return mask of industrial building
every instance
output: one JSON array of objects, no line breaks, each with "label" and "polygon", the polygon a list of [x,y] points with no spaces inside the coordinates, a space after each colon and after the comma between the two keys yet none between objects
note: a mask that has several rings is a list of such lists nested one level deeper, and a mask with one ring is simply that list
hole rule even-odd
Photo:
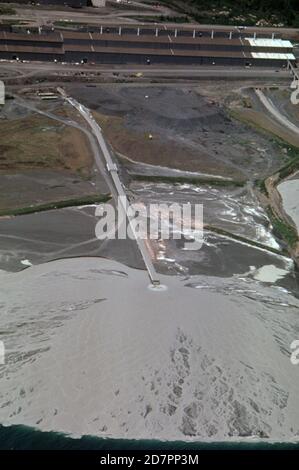
[{"label": "industrial building", "polygon": [[9,3],[28,4],[48,5],[52,5],[69,6],[75,8],[79,8],[84,7],[88,5],[88,0],[18,0],[17,2],[14,0],[6,0],[5,3]]},{"label": "industrial building", "polygon": [[237,35],[233,32],[222,34],[212,32],[203,34],[198,30],[168,29],[165,35],[165,29],[140,27],[135,28],[123,26],[111,27],[106,26],[98,28],[97,32],[82,32],[64,31],[45,34],[25,34],[0,32],[0,58],[9,60],[50,61],[113,64],[129,63],[134,64],[157,63],[157,64],[222,65],[281,67],[286,65],[288,61],[295,63],[296,59],[293,53],[293,44],[289,41],[274,37],[260,38],[255,32],[250,36],[242,34]]}]

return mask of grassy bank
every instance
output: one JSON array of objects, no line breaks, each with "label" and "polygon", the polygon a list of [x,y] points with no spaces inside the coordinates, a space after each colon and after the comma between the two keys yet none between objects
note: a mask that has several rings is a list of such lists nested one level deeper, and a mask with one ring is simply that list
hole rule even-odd
[{"label": "grassy bank", "polygon": [[[294,173],[299,171],[299,149],[287,143],[282,141],[279,139],[274,139],[278,144],[284,148],[288,147],[288,151],[287,155],[288,159],[287,163],[280,168],[277,172],[278,177],[277,179],[276,186],[283,180]],[[268,177],[262,180],[257,180],[255,183],[259,190],[268,197],[269,195],[266,186],[266,182]]]},{"label": "grassy bank", "polygon": [[279,176],[278,183],[292,174],[299,170],[299,148],[283,140],[275,135],[272,139],[272,142],[276,143],[280,147],[282,152],[286,150],[286,154],[287,160],[285,164],[281,166],[281,167],[277,172]]},{"label": "grassy bank", "polygon": [[268,246],[261,243],[244,237],[236,234],[234,234],[226,230],[213,226],[209,225],[205,225],[205,229],[218,234],[247,244],[276,254],[281,255],[288,255],[287,251],[285,250],[279,250]]},{"label": "grassy bank", "polygon": [[279,180],[282,180],[286,178],[297,171],[299,171],[299,152],[297,151],[298,152],[296,156],[297,157],[292,158],[288,163],[279,170]]},{"label": "grassy bank", "polygon": [[256,183],[255,184],[261,192],[263,194],[267,197],[269,196],[265,181],[266,180],[258,180],[254,182]]},{"label": "grassy bank", "polygon": [[57,20],[59,21],[54,21],[54,26],[57,27],[61,27],[70,28],[75,27],[73,28],[82,27],[86,27],[86,23],[82,22],[78,22],[70,20],[71,21],[61,20]]},{"label": "grassy bank", "polygon": [[274,213],[271,207],[269,206],[267,210],[267,212],[273,226],[274,232],[275,233],[288,244],[291,248],[295,247],[296,243],[299,241],[297,232],[296,228],[287,223],[280,218],[275,214]]},{"label": "grassy bank", "polygon": [[[283,160],[282,165],[275,173],[279,174],[277,184],[281,181],[297,171],[299,171],[299,148],[285,141],[274,133],[274,131],[267,130],[256,123],[254,123],[243,115],[232,109],[227,109],[228,114],[231,118],[243,123],[244,124],[251,127],[260,133],[269,138],[269,133],[270,135],[271,142],[278,146],[280,149]],[[261,180],[256,180],[255,184],[260,190],[263,194],[268,195],[265,182],[269,176]]]},{"label": "grassy bank", "polygon": [[19,207],[14,209],[4,209],[0,210],[0,216],[13,216],[30,214],[45,211],[64,208],[77,206],[86,205],[97,203],[102,203],[106,202],[110,199],[110,195],[106,194],[102,195],[95,195],[97,194],[78,198],[67,199],[54,202],[23,207]]},{"label": "grassy bank", "polygon": [[16,13],[16,11],[11,7],[7,5],[0,5],[0,15],[15,15]]},{"label": "grassy bank", "polygon": [[210,185],[222,187],[227,187],[231,186],[236,187],[242,187],[245,185],[245,181],[241,181],[220,179],[216,179],[208,178],[180,176],[181,177],[173,176],[164,176],[148,175],[144,175],[132,174],[132,178],[137,181],[154,182],[158,183],[179,184],[191,184],[196,186],[201,185]]}]

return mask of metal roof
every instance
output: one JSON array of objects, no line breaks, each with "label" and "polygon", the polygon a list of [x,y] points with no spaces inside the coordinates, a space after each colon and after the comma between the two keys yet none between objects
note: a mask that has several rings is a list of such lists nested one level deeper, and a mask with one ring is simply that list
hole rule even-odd
[{"label": "metal roof", "polygon": [[252,52],[251,55],[253,58],[258,59],[268,59],[287,60],[296,60],[295,56],[291,53],[277,53],[271,52],[273,53],[265,52]]},{"label": "metal roof", "polygon": [[249,43],[251,47],[256,47],[277,48],[293,48],[293,44],[289,41],[288,40],[276,39],[256,38],[257,39],[251,38],[245,38]]},{"label": "metal roof", "polygon": [[[161,56],[196,57],[207,57],[211,59],[223,58],[256,59],[274,59],[295,61],[295,56],[291,53],[293,46],[291,42],[279,39],[257,39],[249,38],[245,40],[239,39],[200,37],[186,37],[169,35],[159,36],[145,34],[141,36],[135,35],[111,33],[87,33],[71,32],[43,34],[19,34],[0,32],[0,51],[16,53],[26,52],[35,53],[53,53],[62,55],[66,52],[89,53],[95,52],[105,54],[115,54]],[[190,48],[191,44],[201,46],[196,49]],[[268,52],[252,52],[264,49]],[[185,45],[180,48],[174,47],[180,44]],[[210,51],[208,46],[215,45]],[[71,43],[63,41],[73,39]],[[252,45],[252,51],[248,51]]]},{"label": "metal roof", "polygon": [[241,38],[234,38],[230,39],[227,37],[222,38],[220,37],[200,37],[184,36],[164,35],[155,36],[155,34],[143,34],[139,36],[136,34],[129,34],[125,33],[121,34],[115,33],[91,33],[63,31],[61,35],[53,33],[41,35],[37,34],[30,34],[8,33],[4,32],[0,33],[0,40],[8,40],[13,41],[15,40],[27,42],[63,42],[64,39],[69,40],[78,41],[121,41],[135,43],[149,42],[155,44],[163,43],[164,44],[171,43],[180,44],[219,45],[242,46]]},{"label": "metal roof", "polygon": [[51,42],[58,42],[62,43],[63,41],[62,35],[60,33],[40,34],[32,34],[14,33],[2,31],[1,33],[0,31],[0,40],[13,40],[22,41]]},{"label": "metal roof", "polygon": [[59,54],[63,56],[64,52],[62,47],[35,47],[23,45],[17,45],[19,46],[12,45],[0,44],[0,52],[4,52],[2,51],[8,52],[13,54],[16,53],[30,53],[51,54]]},{"label": "metal roof", "polygon": [[[139,36],[138,35],[126,34],[108,33],[110,34],[104,33],[103,34],[97,33],[89,33],[86,38],[86,34],[82,39],[90,39],[98,41],[101,40],[116,41],[137,42],[135,43],[149,42],[155,44],[161,43],[190,44],[205,44],[242,46],[242,43],[239,38],[235,39],[223,38],[197,37],[190,37],[167,35],[163,36],[147,35],[144,34]],[[76,39],[80,39],[78,33],[76,35]],[[69,35],[68,38],[72,38]]]},{"label": "metal roof", "polygon": [[166,49],[144,48],[141,47],[133,48],[116,47],[92,45],[86,45],[66,44],[64,48],[66,52],[83,52],[110,53],[128,54],[132,55],[136,54],[149,55],[169,56],[202,57],[208,57],[215,58],[219,57],[224,58],[251,58],[250,54],[241,52],[243,51],[216,51],[175,49]]},{"label": "metal roof", "polygon": [[260,48],[268,49],[267,52],[271,52],[271,49],[276,49],[278,53],[288,49],[293,50],[293,44],[289,41],[278,39],[259,39],[247,38],[244,40],[237,38],[230,39],[227,37],[194,37],[188,37],[169,35],[158,36],[145,34],[139,36],[134,34],[102,33],[104,34],[96,33],[64,32],[60,34],[55,33],[45,34],[25,34],[0,32],[0,41],[4,42],[9,40],[13,44],[14,41],[28,43],[26,42],[36,43],[37,48],[39,43],[48,43],[50,48],[54,42],[62,43],[77,42],[79,47],[83,43],[93,43],[95,47],[98,41],[121,42],[126,43],[130,43],[136,47],[144,47],[147,42],[154,47],[159,47],[159,44],[164,45],[168,44],[181,45],[186,47],[193,45],[203,46],[212,46],[219,47],[223,50],[226,47],[231,48],[252,47],[253,49]]}]

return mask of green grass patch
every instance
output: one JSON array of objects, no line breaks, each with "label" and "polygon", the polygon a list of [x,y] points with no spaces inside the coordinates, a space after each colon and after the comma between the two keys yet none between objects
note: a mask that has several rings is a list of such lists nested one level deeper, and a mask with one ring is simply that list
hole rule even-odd
[{"label": "green grass patch", "polygon": [[279,176],[280,180],[287,178],[289,176],[299,170],[299,156],[298,158],[291,160],[288,164],[281,168],[279,172]]},{"label": "green grass patch", "polygon": [[255,186],[259,188],[258,189],[266,196],[269,197],[269,195],[266,187],[265,180],[259,180],[255,181]]},{"label": "green grass patch", "polygon": [[273,226],[274,232],[276,232],[290,247],[294,247],[295,245],[298,241],[298,236],[296,228],[287,223],[278,217],[276,215],[270,207],[268,207],[267,212]]},{"label": "green grass patch", "polygon": [[58,201],[49,203],[33,205],[33,206],[22,207],[13,209],[4,209],[0,210],[0,216],[15,215],[13,216],[31,214],[33,213],[51,210],[64,208],[91,204],[98,203],[102,203],[106,202],[110,199],[110,195],[105,194],[103,195],[91,195],[83,197],[63,200]]},{"label": "green grass patch", "polygon": [[159,19],[161,23],[162,22],[179,23],[189,23],[190,21],[188,17],[189,16],[167,16],[161,15]]},{"label": "green grass patch", "polygon": [[275,135],[271,140],[271,141],[280,147],[281,151],[284,155],[286,161],[284,165],[278,170],[279,180],[281,180],[287,177],[299,169],[299,148],[284,141]]},{"label": "green grass patch", "polygon": [[59,27],[86,27],[86,23],[71,21],[70,21],[59,20],[54,22],[54,26]]},{"label": "green grass patch", "polygon": [[15,15],[16,13],[16,11],[11,7],[7,5],[0,5],[0,15]]}]

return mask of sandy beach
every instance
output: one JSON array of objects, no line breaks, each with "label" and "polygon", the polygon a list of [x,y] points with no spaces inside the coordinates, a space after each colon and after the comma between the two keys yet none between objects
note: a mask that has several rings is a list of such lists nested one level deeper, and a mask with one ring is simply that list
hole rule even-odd
[{"label": "sandy beach", "polygon": [[114,261],[95,258],[77,258],[30,267],[19,273],[0,272],[0,337],[6,348],[6,364],[0,367],[0,421],[5,425],[24,424],[44,430],[60,431],[76,436],[87,434],[113,437],[200,440],[235,440],[254,436],[276,440],[296,440],[299,436],[299,411],[298,407],[299,367],[291,364],[289,347],[299,329],[299,301],[281,288],[262,286],[254,280],[221,279],[197,276],[186,278],[160,275],[167,290],[156,292],[148,288],[149,281],[145,272],[132,269]]}]

